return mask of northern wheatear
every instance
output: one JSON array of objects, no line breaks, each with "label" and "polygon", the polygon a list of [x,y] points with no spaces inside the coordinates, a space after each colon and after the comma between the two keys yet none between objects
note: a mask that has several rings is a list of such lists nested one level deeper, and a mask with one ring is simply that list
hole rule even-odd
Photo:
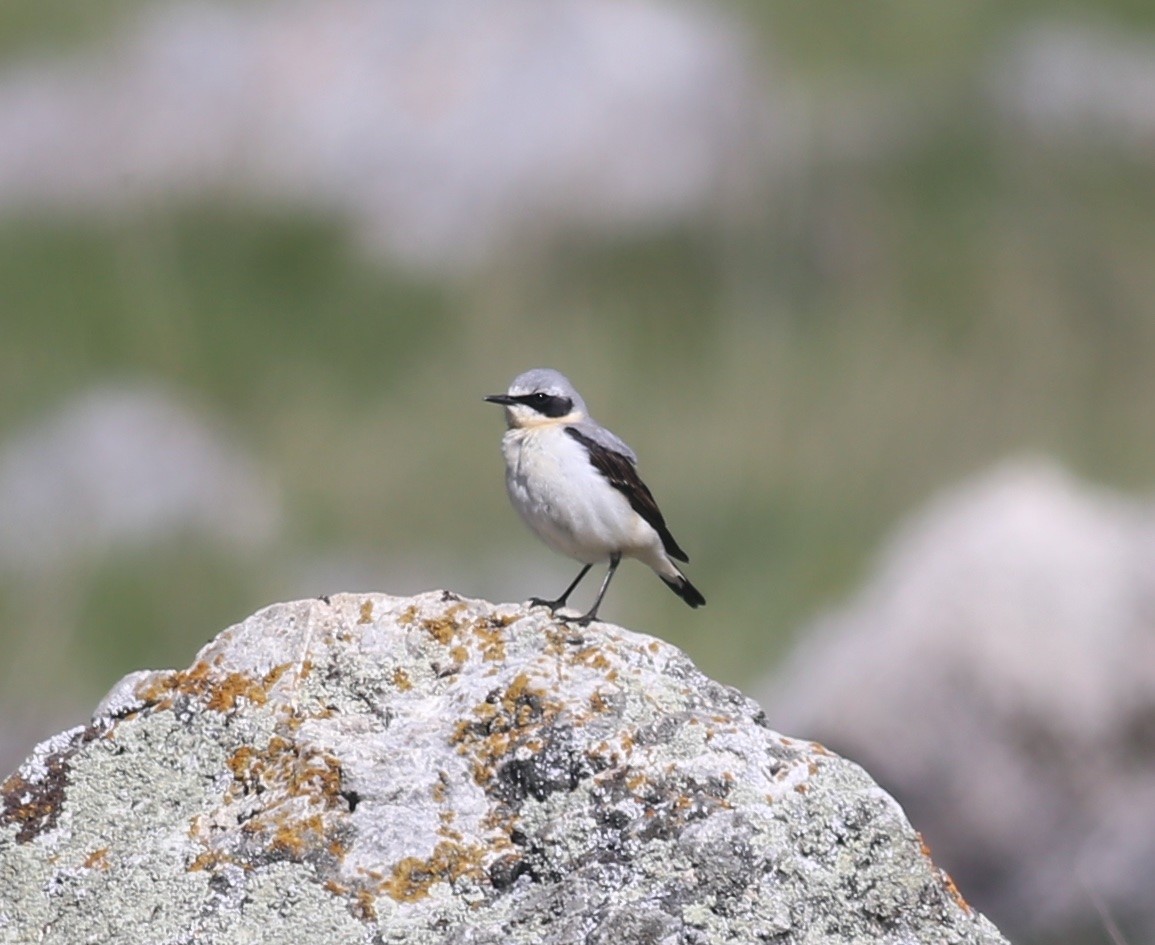
[{"label": "northern wheatear", "polygon": [[556,600],[532,599],[531,603],[558,610],[596,562],[609,560],[609,568],[591,609],[574,622],[585,625],[593,620],[622,557],[633,557],[650,566],[661,579],[692,608],[705,604],[705,599],[670,559],[688,562],[688,557],[676,543],[649,489],[637,475],[635,454],[621,439],[589,417],[585,403],[568,379],[555,370],[538,368],[515,377],[507,393],[488,396],[484,399],[504,406],[508,428],[501,442],[506,465],[506,486],[512,504],[529,527],[552,549],[585,564],[575,579]]}]

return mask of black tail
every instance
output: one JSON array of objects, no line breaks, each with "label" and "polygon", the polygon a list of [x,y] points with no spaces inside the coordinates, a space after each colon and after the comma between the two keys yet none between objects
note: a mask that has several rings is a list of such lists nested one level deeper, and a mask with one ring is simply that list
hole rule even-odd
[{"label": "black tail", "polygon": [[692,608],[703,606],[706,602],[704,596],[690,582],[684,575],[679,574],[676,578],[669,578],[659,575],[670,588]]}]

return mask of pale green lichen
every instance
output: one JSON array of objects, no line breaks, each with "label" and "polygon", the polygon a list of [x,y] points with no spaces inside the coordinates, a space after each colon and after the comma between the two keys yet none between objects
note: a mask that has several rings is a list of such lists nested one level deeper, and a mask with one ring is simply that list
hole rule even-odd
[{"label": "pale green lichen", "polygon": [[774,938],[793,945],[947,943],[1003,945],[997,931],[965,905],[934,866],[899,808],[860,768],[808,742],[787,740],[761,726],[756,706],[698,673],[684,655],[663,643],[601,624],[575,631],[556,625],[547,613],[429,594],[410,599],[353,594],[271,608],[219,636],[181,673],[144,674],[120,688],[97,724],[53,741],[13,784],[0,825],[0,945],[118,942],[157,945],[345,945],[446,943],[522,945],[686,939],[709,945]]}]

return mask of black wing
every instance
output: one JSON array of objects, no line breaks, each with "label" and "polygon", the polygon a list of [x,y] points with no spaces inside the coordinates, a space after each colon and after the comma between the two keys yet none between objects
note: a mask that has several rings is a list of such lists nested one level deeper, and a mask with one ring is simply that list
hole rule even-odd
[{"label": "black wing", "polygon": [[610,484],[627,498],[633,510],[655,529],[662,541],[666,553],[676,560],[688,562],[688,557],[675,541],[651,492],[638,475],[636,468],[630,458],[603,445],[585,435],[577,427],[566,426],[565,433],[586,448],[592,465],[601,473]]}]

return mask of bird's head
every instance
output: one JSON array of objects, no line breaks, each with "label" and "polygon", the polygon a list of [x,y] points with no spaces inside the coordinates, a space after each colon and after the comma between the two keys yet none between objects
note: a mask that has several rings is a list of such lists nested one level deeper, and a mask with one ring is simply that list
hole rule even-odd
[{"label": "bird's head", "polygon": [[584,401],[566,377],[556,370],[539,368],[525,372],[514,379],[506,393],[487,396],[486,401],[504,406],[509,428],[523,428],[551,424],[576,422],[587,417]]}]

